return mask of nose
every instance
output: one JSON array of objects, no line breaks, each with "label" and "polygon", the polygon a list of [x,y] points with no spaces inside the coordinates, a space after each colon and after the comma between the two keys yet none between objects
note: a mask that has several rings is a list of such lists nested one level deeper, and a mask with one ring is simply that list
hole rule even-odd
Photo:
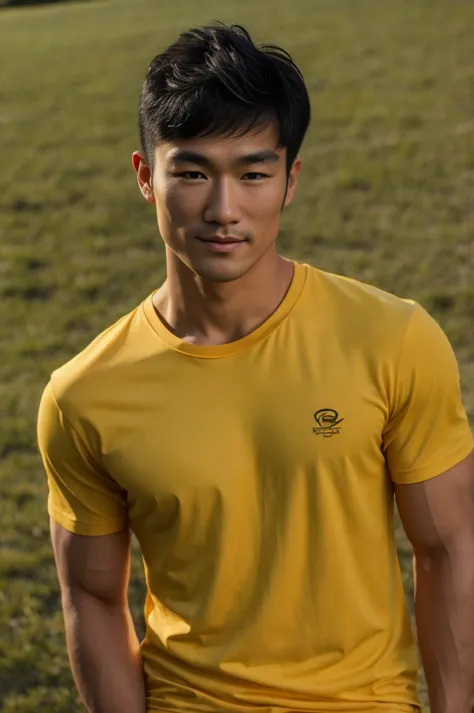
[{"label": "nose", "polygon": [[217,223],[221,225],[226,225],[239,222],[240,218],[240,209],[238,203],[238,191],[235,185],[235,179],[227,178],[217,179],[212,187],[205,207],[204,218],[206,222],[213,223]]}]

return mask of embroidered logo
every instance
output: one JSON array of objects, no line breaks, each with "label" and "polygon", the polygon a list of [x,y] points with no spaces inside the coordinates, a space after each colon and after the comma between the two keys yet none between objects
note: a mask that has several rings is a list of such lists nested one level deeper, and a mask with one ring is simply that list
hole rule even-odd
[{"label": "embroidered logo", "polygon": [[333,409],[319,409],[314,415],[314,418],[319,427],[313,427],[313,434],[317,435],[321,435],[326,438],[331,437],[340,433],[340,428],[338,427],[344,419],[339,417],[338,412]]}]

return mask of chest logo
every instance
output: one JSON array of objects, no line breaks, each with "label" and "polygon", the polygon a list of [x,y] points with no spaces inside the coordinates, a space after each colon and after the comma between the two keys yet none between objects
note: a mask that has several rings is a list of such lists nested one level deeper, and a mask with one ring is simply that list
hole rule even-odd
[{"label": "chest logo", "polygon": [[339,434],[341,430],[339,426],[344,419],[339,417],[338,412],[333,409],[319,409],[314,415],[314,418],[318,426],[313,428],[313,435],[321,435],[326,438],[328,438]]}]

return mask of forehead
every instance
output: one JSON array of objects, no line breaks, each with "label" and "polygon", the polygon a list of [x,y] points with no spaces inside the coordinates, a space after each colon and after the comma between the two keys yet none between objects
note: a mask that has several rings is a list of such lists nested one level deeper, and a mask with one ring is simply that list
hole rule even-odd
[{"label": "forehead", "polygon": [[172,163],[180,151],[187,151],[200,154],[206,157],[210,162],[218,164],[226,164],[236,162],[242,157],[263,152],[272,152],[278,155],[281,159],[286,152],[286,149],[278,147],[278,135],[275,126],[271,124],[258,130],[235,136],[218,136],[214,135],[169,141],[159,144],[156,149],[155,155],[158,160]]}]

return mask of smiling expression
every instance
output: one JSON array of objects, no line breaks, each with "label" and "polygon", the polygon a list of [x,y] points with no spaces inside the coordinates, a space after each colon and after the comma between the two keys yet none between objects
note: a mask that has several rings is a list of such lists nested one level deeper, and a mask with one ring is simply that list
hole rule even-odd
[{"label": "smiling expression", "polygon": [[257,132],[247,133],[241,136],[220,138],[213,136],[160,143],[155,152],[155,163],[152,182],[140,154],[134,154],[134,163],[141,190],[146,199],[156,204],[158,226],[166,247],[168,261],[177,259],[202,278],[222,282],[238,279],[255,265],[275,250],[275,241],[279,231],[282,208],[292,202],[296,187],[301,159],[296,159],[287,177],[286,149],[278,147],[277,132],[271,123]]}]

